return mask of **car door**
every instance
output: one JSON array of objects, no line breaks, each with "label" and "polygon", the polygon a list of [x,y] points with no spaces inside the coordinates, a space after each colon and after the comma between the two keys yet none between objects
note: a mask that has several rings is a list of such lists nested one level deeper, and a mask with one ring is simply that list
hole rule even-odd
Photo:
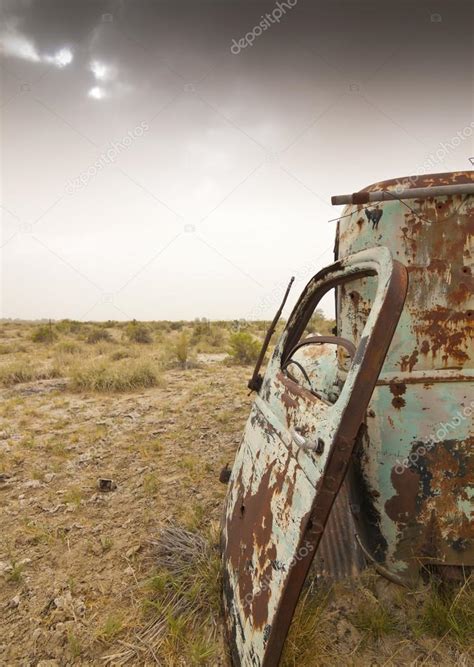
[{"label": "car door", "polygon": [[[233,665],[267,667],[278,664],[284,642],[302,586],[324,530],[332,505],[344,478],[354,446],[354,442],[403,307],[407,286],[406,268],[393,259],[387,248],[379,247],[357,253],[333,264],[314,276],[303,292],[276,347],[253,405],[233,467],[225,507],[222,535],[224,608]],[[332,404],[311,387],[298,383],[289,371],[289,363],[311,315],[324,294],[338,285],[368,275],[378,275],[376,297],[337,400]]]}]

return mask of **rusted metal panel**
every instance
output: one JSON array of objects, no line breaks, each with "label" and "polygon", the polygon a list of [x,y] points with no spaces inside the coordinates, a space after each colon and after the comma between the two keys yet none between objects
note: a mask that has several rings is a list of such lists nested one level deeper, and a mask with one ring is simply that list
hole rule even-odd
[{"label": "rusted metal panel", "polygon": [[[362,511],[358,516],[358,529],[366,548],[380,564],[395,576],[411,584],[429,571],[457,578],[474,566],[474,532],[473,511],[474,461],[472,416],[474,409],[472,385],[474,360],[473,329],[474,295],[473,269],[474,197],[466,193],[405,201],[396,200],[398,185],[433,188],[456,184],[473,186],[474,172],[458,172],[392,180],[370,186],[366,192],[390,191],[396,199],[374,206],[350,205],[344,210],[338,228],[338,257],[368,248],[385,246],[405,265],[409,275],[409,285],[406,303],[371,401],[366,431],[357,464]],[[358,344],[375,295],[375,280],[369,277],[338,289],[338,334]],[[378,223],[374,225],[373,210],[378,210]]]},{"label": "rusted metal panel", "polygon": [[332,507],[321,541],[316,552],[315,558],[310,570],[325,584],[357,576],[361,573],[367,564],[362,551],[357,541],[354,537],[356,533],[356,525],[353,517],[360,512],[360,507],[352,502],[347,476]]},{"label": "rusted metal panel", "polygon": [[[269,667],[277,664],[302,585],[317,549],[334,502],[348,467],[355,440],[402,309],[407,287],[407,272],[385,247],[363,251],[342,259],[318,274],[310,281],[299,300],[269,363],[260,391],[255,400],[232,471],[222,534],[225,615],[234,665]],[[339,397],[334,404],[329,404],[292,380],[284,370],[289,354],[300,339],[307,323],[321,297],[331,288],[361,279],[365,276],[377,276],[374,300]]]}]

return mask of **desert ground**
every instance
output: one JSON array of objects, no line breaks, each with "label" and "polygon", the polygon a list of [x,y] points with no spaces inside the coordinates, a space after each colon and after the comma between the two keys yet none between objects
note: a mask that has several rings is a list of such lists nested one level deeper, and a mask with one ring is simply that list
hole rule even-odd
[{"label": "desert ground", "polygon": [[[218,533],[226,487],[218,481],[220,470],[233,459],[252,400],[246,385],[267,324],[222,322],[86,323],[67,321],[36,323],[6,321],[0,322],[0,664],[47,667],[70,665],[229,665],[221,624]],[[304,592],[287,643],[282,665],[473,665],[474,597],[469,580],[457,591],[441,591],[432,585],[416,591],[401,590],[369,570],[357,581],[321,586],[311,578]]]}]

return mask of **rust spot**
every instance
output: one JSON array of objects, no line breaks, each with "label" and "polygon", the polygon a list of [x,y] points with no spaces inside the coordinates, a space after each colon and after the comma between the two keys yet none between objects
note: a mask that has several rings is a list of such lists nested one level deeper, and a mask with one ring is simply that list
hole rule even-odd
[{"label": "rust spot", "polygon": [[414,349],[410,356],[405,355],[401,358],[400,362],[400,366],[402,373],[407,371],[411,372],[416,364],[418,360],[418,349]]},{"label": "rust spot", "polygon": [[448,268],[448,265],[446,261],[442,259],[436,258],[431,258],[428,269],[434,271],[441,273],[445,273]]},{"label": "rust spot", "polygon": [[[265,471],[255,494],[245,493],[245,488],[242,482],[242,469],[235,483],[238,490],[238,496],[234,506],[231,522],[234,526],[239,524],[240,530],[231,530],[228,534],[227,552],[230,561],[235,569],[239,572],[238,591],[243,609],[247,610],[247,615],[252,615],[255,620],[255,625],[263,627],[268,617],[267,611],[271,588],[263,583],[271,580],[272,568],[271,563],[276,557],[276,546],[271,541],[273,521],[271,514],[259,523],[255,522],[255,517],[259,515],[259,509],[263,506],[268,506],[275,491],[269,484],[273,468],[269,466]],[[260,572],[255,572],[256,567],[261,568]],[[253,557],[257,554],[256,561]]]},{"label": "rust spot", "polygon": [[446,366],[450,358],[463,363],[470,358],[467,352],[470,345],[470,339],[473,335],[472,322],[470,322],[469,312],[458,312],[438,305],[435,309],[419,313],[417,322],[413,327],[418,338],[428,339],[431,343],[430,347],[433,358],[439,353]]},{"label": "rust spot", "polygon": [[400,526],[405,525],[416,517],[416,503],[419,490],[420,477],[418,473],[407,467],[400,473],[397,466],[392,469],[391,478],[392,484],[397,493],[385,502],[385,511],[390,518]]},{"label": "rust spot", "polygon": [[423,340],[421,347],[421,353],[425,355],[428,354],[428,353],[430,349],[429,343],[427,340]]},{"label": "rust spot", "polygon": [[423,540],[419,549],[421,557],[434,559],[439,557],[440,553],[440,546],[442,542],[442,536],[437,518],[436,511],[433,509],[423,535]]},{"label": "rust spot", "polygon": [[[400,409],[406,405],[405,398],[404,400],[403,396],[406,392],[406,385],[403,383],[391,382],[389,385],[390,391],[393,395],[392,404],[396,409]],[[393,421],[391,423],[393,426]]]}]

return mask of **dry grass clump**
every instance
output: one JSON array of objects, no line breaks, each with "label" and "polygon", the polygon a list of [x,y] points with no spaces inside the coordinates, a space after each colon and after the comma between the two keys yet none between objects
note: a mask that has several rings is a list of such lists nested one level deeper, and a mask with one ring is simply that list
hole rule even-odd
[{"label": "dry grass clump", "polygon": [[[365,664],[368,656],[378,656],[384,664],[392,664],[391,657],[401,651],[404,644],[411,646],[411,655],[416,654],[421,660],[420,664],[443,664],[441,656],[451,655],[465,660],[469,652],[474,634],[474,592],[472,576],[466,579],[461,587],[444,586],[435,581],[420,589],[409,591],[381,579],[374,572],[367,570],[356,580],[339,582],[326,591],[311,581],[300,598],[285,646],[282,662],[282,667],[294,667],[305,664],[314,667],[324,667],[330,664]],[[399,663],[404,664],[402,654]]]},{"label": "dry grass clump", "polygon": [[82,353],[82,349],[80,345],[74,341],[68,340],[61,340],[56,346],[56,351],[61,355],[74,355]]},{"label": "dry grass clump", "polygon": [[256,362],[261,348],[261,342],[254,338],[252,334],[246,331],[242,331],[233,334],[230,338],[230,348],[229,353],[234,363],[243,364],[251,364]]},{"label": "dry grass clump", "polygon": [[47,325],[41,325],[35,328],[31,336],[32,341],[36,343],[41,343],[50,344],[57,339],[57,334],[53,329],[51,324]]},{"label": "dry grass clump", "polygon": [[86,341],[89,344],[95,344],[101,342],[108,342],[112,340],[112,337],[110,333],[107,329],[96,328],[91,330],[87,336]]},{"label": "dry grass clump", "polygon": [[415,621],[415,630],[421,634],[425,633],[437,637],[444,637],[448,636],[463,648],[469,646],[474,636],[474,593],[473,576],[470,575],[459,590],[453,589],[444,590],[439,587],[432,587],[424,602],[420,618]]},{"label": "dry grass clump", "polygon": [[219,352],[225,352],[227,338],[225,329],[217,324],[204,319],[194,321],[191,338],[191,345],[195,348],[196,352],[212,353]]},{"label": "dry grass clump", "polygon": [[190,340],[188,335],[183,330],[180,334],[173,348],[174,357],[183,368],[186,368],[187,366],[190,354]]},{"label": "dry grass clump", "polygon": [[366,597],[361,602],[352,615],[351,620],[354,626],[363,633],[366,638],[374,641],[378,641],[388,635],[393,634],[400,629],[399,624],[393,610],[386,604],[372,596]]},{"label": "dry grass clump", "polygon": [[46,367],[38,368],[26,362],[19,361],[0,367],[0,385],[8,387],[18,384],[35,381],[62,377],[62,374],[57,366]]},{"label": "dry grass clump", "polygon": [[144,612],[149,621],[133,640],[127,642],[129,648],[106,658],[114,665],[135,664],[146,664],[150,661],[162,665],[214,665],[219,654],[217,621],[219,617],[221,584],[220,575],[220,557],[217,545],[217,535],[205,536],[170,522],[162,531],[158,540],[152,543],[152,557],[155,568],[154,575],[144,583],[145,595]]},{"label": "dry grass clump", "polygon": [[311,580],[305,589],[300,598],[285,645],[281,663],[282,667],[295,667],[299,665],[331,665],[330,637],[330,626],[326,612],[329,592],[317,589],[315,580]]},{"label": "dry grass clump", "polygon": [[125,337],[131,342],[141,344],[150,344],[153,342],[153,338],[149,328],[147,325],[133,321],[128,323],[125,329]]},{"label": "dry grass clump", "polygon": [[110,355],[111,360],[114,361],[120,361],[120,360],[138,356],[138,355],[135,351],[130,349],[123,348],[117,350]]},{"label": "dry grass clump", "polygon": [[131,391],[141,388],[153,387],[160,384],[160,376],[153,366],[146,362],[133,362],[126,360],[109,366],[105,361],[93,361],[83,366],[71,368],[71,387],[78,391],[115,392]]}]

